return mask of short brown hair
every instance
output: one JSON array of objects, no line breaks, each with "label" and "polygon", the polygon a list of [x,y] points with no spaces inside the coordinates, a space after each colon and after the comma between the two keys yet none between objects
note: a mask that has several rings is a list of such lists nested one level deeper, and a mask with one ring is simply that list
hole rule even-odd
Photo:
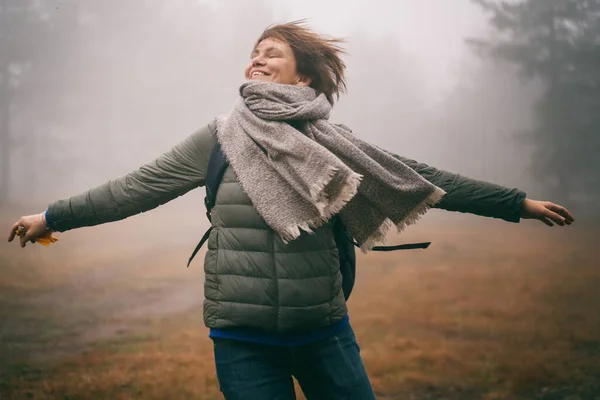
[{"label": "short brown hair", "polygon": [[344,74],[346,66],[339,55],[346,53],[339,45],[345,41],[339,38],[327,38],[312,31],[305,25],[305,19],[267,27],[256,42],[255,47],[264,40],[269,38],[283,41],[290,45],[296,59],[298,73],[312,79],[310,86],[320,93],[324,93],[330,103],[334,103],[334,93],[338,99],[340,94],[346,90],[346,84]]}]

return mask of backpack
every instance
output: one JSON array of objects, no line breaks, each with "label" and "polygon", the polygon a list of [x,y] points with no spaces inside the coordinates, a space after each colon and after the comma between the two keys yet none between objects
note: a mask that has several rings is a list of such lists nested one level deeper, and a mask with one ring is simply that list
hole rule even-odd
[{"label": "backpack", "polygon": [[[346,301],[349,298],[355,282],[356,270],[356,258],[355,247],[361,247],[350,234],[340,217],[337,215],[331,219],[331,223],[334,236],[339,255],[340,269],[342,276],[342,288]],[[227,160],[221,149],[221,145],[218,141],[214,147],[210,156],[208,166],[205,182],[206,194],[204,201],[206,208],[206,216],[211,222],[211,211],[215,204],[217,191],[228,164]],[[371,251],[389,251],[413,249],[426,249],[432,242],[421,243],[405,244],[393,246],[374,246]],[[213,228],[211,226],[205,233],[191,255],[187,265],[188,267],[195,256],[200,249],[208,239]]]}]

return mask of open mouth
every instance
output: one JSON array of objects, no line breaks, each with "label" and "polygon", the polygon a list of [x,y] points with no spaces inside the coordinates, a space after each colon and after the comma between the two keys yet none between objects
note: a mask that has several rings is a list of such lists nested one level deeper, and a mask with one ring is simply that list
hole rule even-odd
[{"label": "open mouth", "polygon": [[262,76],[266,76],[271,75],[262,71],[255,71],[251,73],[251,78],[261,77]]}]

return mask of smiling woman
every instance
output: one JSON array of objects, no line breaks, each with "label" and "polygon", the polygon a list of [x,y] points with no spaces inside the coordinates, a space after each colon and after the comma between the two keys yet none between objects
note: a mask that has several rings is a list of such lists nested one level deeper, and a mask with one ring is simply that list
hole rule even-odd
[{"label": "smiling woman", "polygon": [[204,265],[204,323],[210,328],[220,389],[227,399],[295,399],[293,375],[308,399],[374,399],[373,393],[348,316],[342,269],[354,252],[340,246],[341,241],[358,243],[365,253],[384,241],[391,228],[401,231],[433,207],[519,222],[521,218],[535,218],[549,225],[570,225],[574,219],[565,208],[551,203],[527,199],[524,192],[440,170],[381,149],[354,135],[347,127],[328,121],[335,97],[345,90],[344,70],[339,39],[326,39],[297,22],[269,27],[257,40],[233,109],[228,115],[209,122],[165,154],[135,171],[73,197],[51,203],[45,212],[20,218],[10,229],[9,242],[19,235],[22,248],[53,231],[63,231],[120,220],[154,208],[207,183],[214,170],[210,169],[214,149],[221,149],[228,163],[210,213],[212,225]]},{"label": "smiling woman", "polygon": [[[279,25],[266,29],[257,41],[251,55],[251,60],[245,70],[246,79],[250,79],[287,84],[312,87],[319,93],[323,93],[333,105],[333,94],[338,95],[345,90],[346,86],[344,76],[345,64],[339,56],[344,52],[340,46],[343,40],[333,38],[325,38],[296,23]],[[265,75],[260,75],[261,71]]]}]

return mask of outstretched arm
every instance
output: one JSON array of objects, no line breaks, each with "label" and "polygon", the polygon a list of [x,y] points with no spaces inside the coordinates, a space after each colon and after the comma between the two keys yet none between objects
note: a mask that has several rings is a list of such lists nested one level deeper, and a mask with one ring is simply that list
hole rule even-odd
[{"label": "outstretched arm", "polygon": [[14,239],[16,227],[24,226],[27,232],[21,239],[22,247],[28,241],[37,237],[45,232],[47,227],[54,231],[61,232],[85,226],[91,226],[123,219],[136,214],[150,210],[178,197],[203,184],[211,151],[216,142],[212,127],[206,126],[191,135],[155,160],[126,175],[67,199],[57,201],[49,205],[47,212],[22,218],[13,227],[9,236],[9,242]]},{"label": "outstretched arm", "polygon": [[448,192],[435,207],[450,211],[455,211],[502,219],[511,222],[519,222],[521,218],[532,219],[537,219],[552,227],[554,222],[560,225],[571,224],[574,220],[570,213],[563,207],[550,202],[544,202],[528,199],[522,190],[509,188],[499,185],[470,178],[457,174],[437,169],[428,165],[400,156],[394,155],[398,159],[435,185]]}]

